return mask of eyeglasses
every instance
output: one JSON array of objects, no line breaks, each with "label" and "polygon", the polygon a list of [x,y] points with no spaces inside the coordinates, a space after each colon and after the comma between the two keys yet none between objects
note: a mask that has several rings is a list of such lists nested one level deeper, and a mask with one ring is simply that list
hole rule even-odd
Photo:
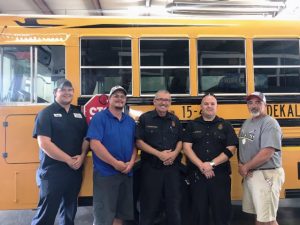
[{"label": "eyeglasses", "polygon": [[161,102],[171,102],[171,99],[165,98],[155,98],[156,101]]}]

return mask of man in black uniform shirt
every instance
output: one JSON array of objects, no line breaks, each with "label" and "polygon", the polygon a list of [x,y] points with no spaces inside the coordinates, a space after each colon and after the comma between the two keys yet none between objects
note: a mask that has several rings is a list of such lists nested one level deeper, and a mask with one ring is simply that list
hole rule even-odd
[{"label": "man in black uniform shirt", "polygon": [[80,190],[82,179],[82,166],[89,146],[88,142],[84,140],[87,129],[87,124],[84,116],[78,108],[71,104],[74,92],[71,82],[65,79],[59,79],[54,90],[55,102],[47,107],[39,113],[36,119],[33,133],[33,137],[37,138],[40,150],[40,166],[37,171],[37,183],[40,190],[38,208],[35,216],[32,221],[32,225],[53,225],[55,220],[56,215],[59,209],[59,225],[74,225],[74,220],[77,209],[77,198]]},{"label": "man in black uniform shirt", "polygon": [[181,225],[180,205],[181,201],[180,178],[180,173],[179,169],[180,157],[179,153],[182,149],[182,128],[180,122],[176,116],[168,111],[169,107],[171,104],[171,97],[169,91],[162,90],[157,92],[153,101],[155,108],[155,110],[147,112],[140,116],[137,127],[136,133],[137,143],[137,147],[142,150],[141,158],[142,164],[141,174],[140,215],[140,225],[153,225],[156,217],[159,211],[162,198],[164,197],[164,207],[166,212],[167,222],[168,225]]},{"label": "man in black uniform shirt", "polygon": [[215,225],[229,225],[231,214],[231,180],[230,176],[231,172],[230,164],[229,160],[235,152],[238,141],[237,137],[231,125],[223,119],[216,116],[217,106],[217,100],[214,95],[208,94],[202,98],[201,106],[202,112],[201,116],[188,124],[184,135],[183,142],[184,152],[189,159],[188,166],[189,175],[188,180],[191,186],[192,204],[192,217],[193,225],[209,225],[209,212],[211,208],[213,220]]}]

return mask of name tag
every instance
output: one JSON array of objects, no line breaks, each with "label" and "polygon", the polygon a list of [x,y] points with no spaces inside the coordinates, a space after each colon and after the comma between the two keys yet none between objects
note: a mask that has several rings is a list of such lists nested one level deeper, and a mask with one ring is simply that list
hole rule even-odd
[{"label": "name tag", "polygon": [[202,133],[202,131],[200,130],[196,130],[196,131],[191,132],[193,133]]},{"label": "name tag", "polygon": [[148,128],[152,128],[157,129],[159,127],[157,126],[153,126],[149,125],[145,127]]},{"label": "name tag", "polygon": [[62,117],[62,114],[58,113],[52,115],[55,117]]},{"label": "name tag", "polygon": [[79,113],[73,113],[74,117],[77,118],[82,118],[82,115]]}]

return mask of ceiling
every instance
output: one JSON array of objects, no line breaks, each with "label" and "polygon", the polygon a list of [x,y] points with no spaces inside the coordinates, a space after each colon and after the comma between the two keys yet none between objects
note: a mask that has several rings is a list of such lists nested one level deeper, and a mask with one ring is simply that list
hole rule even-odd
[{"label": "ceiling", "polygon": [[0,14],[21,14],[60,15],[83,16],[157,16],[172,17],[185,16],[217,18],[223,17],[228,18],[245,17],[254,18],[258,17],[287,18],[300,19],[300,0],[0,0]]}]

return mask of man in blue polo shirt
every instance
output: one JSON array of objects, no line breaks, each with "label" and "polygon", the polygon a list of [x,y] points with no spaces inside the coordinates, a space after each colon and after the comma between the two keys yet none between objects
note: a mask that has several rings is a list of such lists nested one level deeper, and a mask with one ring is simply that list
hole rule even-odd
[{"label": "man in blue polo shirt", "polygon": [[94,192],[93,197],[94,225],[122,225],[124,220],[132,220],[134,216],[133,211],[132,175],[131,171],[136,158],[136,152],[134,136],[135,130],[135,122],[131,117],[123,113],[123,109],[125,105],[127,92],[122,86],[116,86],[111,89],[109,96],[109,108],[96,114],[92,119],[89,127],[87,137],[90,141],[93,157],[94,169],[93,188]]},{"label": "man in blue polo shirt", "polygon": [[53,225],[55,220],[56,215],[59,209],[59,225],[74,225],[74,220],[77,209],[77,198],[80,190],[82,179],[82,165],[89,147],[89,143],[85,139],[87,128],[86,120],[80,109],[70,103],[73,99],[74,91],[71,82],[65,79],[61,79],[56,82],[56,86],[54,90],[55,101],[39,113],[36,119],[33,133],[33,137],[37,139],[40,150],[40,166],[37,171],[37,181],[40,191],[37,213],[33,219],[31,225]]}]

